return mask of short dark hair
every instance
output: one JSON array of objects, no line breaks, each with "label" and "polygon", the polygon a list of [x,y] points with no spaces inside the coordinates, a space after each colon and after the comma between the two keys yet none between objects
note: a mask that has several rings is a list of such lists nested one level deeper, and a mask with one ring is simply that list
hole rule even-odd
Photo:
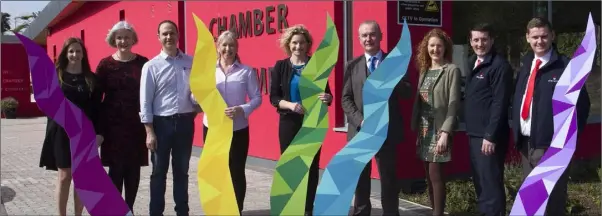
[{"label": "short dark hair", "polygon": [[469,38],[473,37],[472,36],[472,31],[487,32],[490,39],[495,37],[495,32],[492,25],[489,23],[478,23],[474,25],[473,26],[469,32]]},{"label": "short dark hair", "polygon": [[168,23],[174,26],[175,29],[177,33],[178,31],[179,33],[177,25],[175,24],[176,23],[170,20],[164,20],[160,22],[157,28],[158,35],[160,32],[160,26],[163,24]]},{"label": "short dark hair", "polygon": [[527,34],[531,28],[538,28],[547,27],[551,33],[552,30],[553,31],[552,25],[551,24],[547,18],[543,17],[534,17],[528,22],[527,27]]}]

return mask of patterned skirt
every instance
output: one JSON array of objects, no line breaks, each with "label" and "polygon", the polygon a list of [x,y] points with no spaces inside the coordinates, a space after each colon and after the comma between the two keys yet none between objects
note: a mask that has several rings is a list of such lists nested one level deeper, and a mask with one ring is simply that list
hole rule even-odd
[{"label": "patterned skirt", "polygon": [[434,118],[429,118],[421,117],[422,120],[420,125],[420,129],[419,133],[417,137],[417,155],[422,161],[429,162],[447,162],[451,161],[451,152],[452,144],[451,140],[448,140],[447,145],[447,150],[444,154],[440,155],[436,155],[435,153],[438,140],[439,137],[434,128]]}]

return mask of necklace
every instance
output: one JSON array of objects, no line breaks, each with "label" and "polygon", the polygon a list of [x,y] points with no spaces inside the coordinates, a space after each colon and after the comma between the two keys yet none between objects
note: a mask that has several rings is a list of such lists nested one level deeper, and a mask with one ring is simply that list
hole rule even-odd
[{"label": "necklace", "polygon": [[307,64],[304,64],[300,65],[293,65],[293,69],[294,69],[296,74],[300,75],[306,65]]},{"label": "necklace", "polygon": [[133,60],[136,56],[137,55],[133,54],[127,59],[122,58],[118,53],[115,53],[114,55],[114,59],[115,57],[117,61],[126,62]]}]

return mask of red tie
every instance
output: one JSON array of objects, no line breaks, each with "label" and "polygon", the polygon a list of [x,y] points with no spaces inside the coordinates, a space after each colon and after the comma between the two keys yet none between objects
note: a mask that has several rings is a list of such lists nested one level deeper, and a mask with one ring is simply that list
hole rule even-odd
[{"label": "red tie", "polygon": [[541,64],[542,63],[540,59],[537,59],[536,62],[535,66],[532,71],[528,82],[527,91],[526,96],[524,100],[524,103],[521,115],[522,119],[525,120],[529,117],[530,107],[532,100],[533,93],[535,80],[538,70]]}]

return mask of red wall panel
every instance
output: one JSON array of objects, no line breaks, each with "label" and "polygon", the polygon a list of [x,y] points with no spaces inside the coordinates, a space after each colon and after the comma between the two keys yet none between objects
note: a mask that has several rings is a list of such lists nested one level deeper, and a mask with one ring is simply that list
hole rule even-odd
[{"label": "red wall panel", "polygon": [[30,89],[31,82],[27,55],[23,46],[19,43],[2,43],[1,46],[2,52],[4,53],[1,57],[2,72],[1,77],[2,82],[1,98],[14,97],[19,103],[16,113],[17,117],[30,117],[39,116],[42,114],[35,103],[31,103],[31,87]]},{"label": "red wall panel", "polygon": [[[323,144],[320,167],[324,168],[329,161],[346,143],[346,133],[335,133],[331,128],[344,126],[343,114],[340,103],[340,92],[342,88],[343,66],[343,4],[339,1],[319,1],[309,2],[287,1],[214,2],[202,1],[186,1],[142,2],[138,1],[98,2],[91,1],[84,4],[76,13],[51,28],[51,34],[47,40],[49,57],[60,53],[63,41],[69,36],[79,36],[83,30],[90,57],[91,66],[95,68],[101,58],[112,54],[115,50],[106,44],[105,37],[112,25],[118,21],[121,9],[125,12],[125,20],[133,24],[138,34],[139,44],[133,50],[149,58],[156,56],[161,48],[157,35],[157,24],[166,18],[178,23],[180,31],[180,46],[187,54],[194,55],[197,30],[192,16],[193,12],[210,28],[214,36],[218,35],[219,26],[229,27],[232,20],[230,15],[235,14],[236,24],[240,24],[240,11],[245,16],[257,9],[262,13],[263,33],[258,36],[244,36],[239,39],[240,46],[239,53],[243,63],[262,71],[274,66],[275,61],[287,57],[279,47],[278,39],[281,33],[266,34],[266,14],[275,19],[268,27],[277,29],[279,8],[280,3],[286,5],[286,21],[288,25],[303,24],[309,29],[314,39],[314,52],[320,42],[325,31],[326,12],[333,18],[338,30],[340,41],[339,59],[329,79],[335,100],[329,111],[329,119],[330,129]],[[384,35],[382,49],[388,52],[398,42],[402,27],[397,21],[397,1],[354,1],[353,6],[351,47],[355,58],[363,53],[358,37],[359,23],[366,20],[375,20],[380,24]],[[278,129],[278,115],[269,102],[268,92],[263,92],[263,103],[250,117],[251,137],[249,155],[266,159],[275,160],[279,158]],[[406,140],[398,146],[399,178],[424,178],[422,163],[416,158],[415,133],[410,130],[409,123],[413,98],[401,101],[403,117],[406,124],[403,130]],[[463,131],[455,135],[452,154],[453,160],[445,169],[449,174],[462,174],[470,172],[467,138]],[[585,158],[598,157],[600,153],[600,124],[589,124],[579,141],[575,158]],[[451,1],[443,1],[442,11],[443,21],[442,29],[451,35],[452,23]],[[414,53],[419,42],[432,27],[410,26]],[[196,120],[194,144],[202,147],[202,114]],[[407,71],[415,89],[418,77],[413,58]],[[9,57],[17,55],[2,55],[3,80],[8,77],[5,73],[7,62],[20,62]],[[10,52],[25,55],[22,48],[15,46]],[[372,177],[378,178],[377,169],[373,169]],[[516,157],[516,151],[512,150],[508,158]],[[2,98],[10,94],[4,91],[3,85]],[[271,12],[265,10],[269,6],[274,7]],[[24,65],[27,69],[27,61],[15,65]],[[12,76],[22,77],[11,72]]]},{"label": "red wall panel", "polygon": [[[239,15],[241,11],[246,17],[246,12],[256,9],[263,11],[263,23],[266,23],[266,7],[271,6],[276,9],[269,14],[276,20],[271,24],[271,28],[277,29],[278,19],[277,15],[279,3],[286,5],[288,11],[286,18],[288,25],[303,24],[308,28],[314,40],[313,51],[317,48],[326,30],[326,13],[330,14],[338,28],[342,50],[343,39],[342,34],[342,2],[302,2],[290,1],[286,2],[274,1],[248,2],[243,3],[226,2],[186,1],[187,53],[191,54],[196,47],[197,32],[192,13],[196,14],[208,27],[212,27],[212,33],[217,37],[220,23],[227,23],[229,28],[231,20],[231,14],[234,14],[240,24]],[[277,160],[280,155],[278,137],[278,115],[275,109],[269,102],[269,96],[267,92],[263,92],[263,103],[250,117],[250,127],[251,137],[249,155],[272,160]],[[273,34],[267,34],[264,25],[264,33],[259,36],[243,37],[239,39],[239,54],[243,63],[257,69],[273,67],[276,61],[287,57],[279,47],[278,39],[281,34],[277,31]],[[335,98],[340,98],[339,92],[342,87],[342,70],[343,60],[339,56],[339,61],[332,73],[329,80]],[[324,142],[324,149],[331,149],[335,146],[344,144],[346,134],[329,131]],[[332,128],[338,120],[339,125],[343,120],[339,101],[329,108],[329,121]],[[197,127],[194,141],[196,145],[202,146],[202,114],[197,119]],[[325,166],[328,159],[332,153],[324,153],[322,156],[321,167]],[[211,21],[214,17],[222,19],[211,26]]]},{"label": "red wall panel", "polygon": [[[419,178],[424,175],[424,171],[422,162],[416,158],[416,132],[412,131],[410,127],[410,122],[412,111],[414,96],[409,99],[400,101],[402,109],[400,112],[402,112],[405,124],[403,131],[405,139],[398,149],[399,155],[398,166],[404,168],[398,173],[401,178]],[[418,45],[421,41],[427,32],[434,28],[426,26],[412,26],[408,26],[411,32],[411,38],[413,46],[413,54],[407,72],[413,85],[413,92],[415,92],[418,80],[418,73],[415,62],[415,57],[417,53]],[[397,24],[397,1],[390,1],[385,4],[387,4],[388,21],[387,25],[389,40],[387,41],[389,46],[392,47],[396,45],[402,33],[402,24]],[[463,165],[468,161],[468,157],[457,154],[468,150],[457,144],[468,142],[463,133],[455,135],[452,156],[452,163],[446,166],[447,173],[455,173],[466,166]],[[442,1],[442,5],[440,9],[442,12],[442,26],[440,28],[446,32],[451,37],[452,33],[452,2],[448,1]]]},{"label": "red wall panel", "polygon": [[157,32],[157,26],[162,20],[169,19],[178,23],[178,14],[179,10],[177,1],[101,1],[88,1],[81,8],[67,19],[52,27],[50,36],[47,37],[48,52],[49,56],[53,57],[53,51],[51,47],[56,46],[56,56],[60,54],[64,40],[70,37],[80,37],[80,33],[83,29],[85,36],[85,43],[88,53],[92,70],[94,70],[101,59],[110,55],[115,52],[115,48],[110,47],[105,40],[106,37],[113,25],[119,21],[120,17],[120,9],[125,12],[125,20],[132,24],[138,36],[139,42],[132,50],[150,59],[157,55],[161,49],[161,45],[158,39]]},{"label": "red wall panel", "polygon": [[[353,52],[355,56],[363,55],[363,49],[359,41],[358,27],[360,23],[366,20],[375,20],[380,24],[383,34],[383,40],[381,44],[382,49],[387,52],[398,43],[403,26],[397,22],[398,15],[397,10],[397,1],[376,2],[366,1],[357,1],[353,3],[353,38],[357,40],[353,42]],[[400,133],[404,133],[405,140],[399,145],[398,152],[398,167],[400,167],[399,178],[420,178],[424,173],[422,163],[416,158],[416,138],[415,133],[411,130],[409,125],[412,112],[413,97],[405,100],[400,101],[402,110],[396,110],[402,114],[405,125],[403,129]],[[417,46],[427,32],[434,28],[433,27],[415,26],[409,26],[413,48],[413,53],[416,53]],[[452,23],[451,22],[451,2],[443,1],[442,9],[442,29],[451,36]],[[407,73],[411,79],[414,93],[418,77],[413,57],[413,54]],[[372,176],[377,178],[379,176],[375,161],[373,161]],[[456,137],[456,142],[462,142],[463,137]],[[453,171],[453,166],[448,171]],[[329,151],[337,151],[330,148]]]}]

